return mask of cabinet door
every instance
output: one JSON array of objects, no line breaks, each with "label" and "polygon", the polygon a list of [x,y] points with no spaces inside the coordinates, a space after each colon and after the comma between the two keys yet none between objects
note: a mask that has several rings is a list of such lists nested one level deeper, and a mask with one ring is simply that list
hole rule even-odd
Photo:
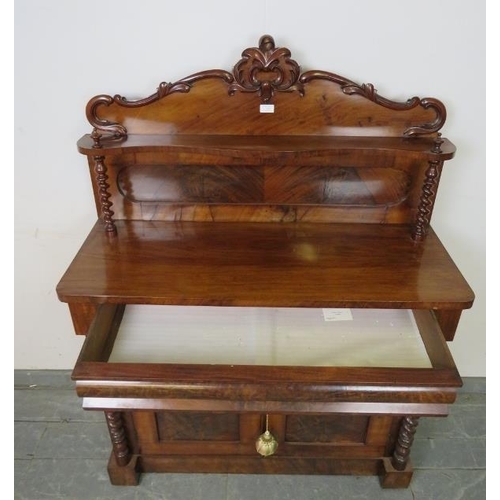
[{"label": "cabinet door", "polygon": [[358,458],[373,458],[383,456],[391,446],[398,419],[397,417],[360,415],[317,415],[297,414],[295,415],[287,415],[283,422],[280,438],[281,454],[289,456],[301,457]]},{"label": "cabinet door", "polygon": [[176,411],[168,411],[150,412],[133,412],[133,420],[143,453],[150,454],[166,454],[170,455],[183,454],[209,455],[218,454],[226,454],[230,455],[239,454],[246,455],[257,454],[255,448],[255,442],[262,426],[262,417],[258,414],[241,414],[230,412]]},{"label": "cabinet door", "polygon": [[[133,421],[143,454],[162,455],[242,455],[258,457],[256,442],[265,429],[265,414],[216,413],[212,412],[163,412],[133,412]],[[394,419],[386,416],[348,415],[315,415],[299,414],[295,415],[271,414],[269,418],[269,430],[279,445],[274,455],[278,457],[328,458],[374,458],[382,456],[389,445],[394,424]]]}]

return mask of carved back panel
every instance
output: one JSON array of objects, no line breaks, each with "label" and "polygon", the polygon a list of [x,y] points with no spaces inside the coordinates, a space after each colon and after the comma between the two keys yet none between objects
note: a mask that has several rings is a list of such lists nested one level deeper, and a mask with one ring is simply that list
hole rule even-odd
[{"label": "carved back panel", "polygon": [[[202,71],[173,83],[162,82],[155,93],[146,98],[133,101],[121,96],[100,95],[92,99],[87,106],[87,116],[90,122],[99,132],[118,136],[127,134],[211,134],[234,135],[314,135],[407,137],[435,133],[442,127],[446,118],[445,106],[438,99],[413,97],[404,102],[395,102],[378,95],[372,84],[358,84],[336,74],[324,71],[309,71],[301,73],[299,65],[292,59],[290,51],[285,48],[276,48],[272,37],[265,35],[260,40],[258,47],[246,49],[231,73],[223,70]],[[260,110],[262,105],[274,105],[274,113]]]},{"label": "carved back panel", "polygon": [[[79,142],[80,151],[88,155],[93,178],[97,206],[110,231],[114,230],[112,219],[230,221],[244,220],[265,221],[361,222],[411,224],[417,239],[423,237],[431,215],[442,163],[453,156],[454,147],[437,133],[446,120],[446,109],[438,99],[414,97],[400,103],[379,96],[371,83],[361,85],[333,73],[322,71],[302,72],[288,49],[276,47],[273,38],[265,34],[257,47],[246,49],[232,71],[216,70],[203,71],[173,83],[161,83],[155,93],[146,98],[133,101],[121,96],[100,95],[92,98],[87,107],[87,116],[94,132]],[[434,170],[430,172],[429,162],[434,162]]]},{"label": "carved back panel", "polygon": [[[139,105],[140,101],[133,104],[116,96],[109,105],[104,104],[104,98],[99,98],[92,105],[92,112],[103,118],[99,121],[92,118],[91,123],[101,130],[122,133],[122,129],[113,123],[120,123],[129,134],[209,134],[232,135],[325,135],[348,136],[393,136],[398,137],[432,133],[439,130],[444,120],[444,114],[438,106],[423,108],[421,99],[415,98],[403,104],[392,102],[386,107],[378,103],[384,101],[373,91],[367,91],[360,87],[339,86],[334,80],[312,75],[305,86],[303,96],[298,91],[277,93],[270,99],[275,112],[261,112],[262,98],[257,94],[237,92],[232,95],[227,92],[232,87],[223,80],[214,77],[198,81],[187,87],[186,93],[175,91],[161,97],[153,96],[154,100],[149,105]],[[395,113],[395,106],[402,108]],[[344,93],[350,88],[351,94]],[[104,119],[109,123],[103,126]]]}]

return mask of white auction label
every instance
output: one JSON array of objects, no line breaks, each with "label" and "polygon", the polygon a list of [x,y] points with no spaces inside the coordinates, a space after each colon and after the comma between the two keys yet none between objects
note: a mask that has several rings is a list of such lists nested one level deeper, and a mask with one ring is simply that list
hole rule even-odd
[{"label": "white auction label", "polygon": [[261,104],[260,107],[260,113],[274,113],[274,104]]},{"label": "white auction label", "polygon": [[347,308],[324,308],[322,309],[324,321],[348,321],[353,320],[351,309]]}]

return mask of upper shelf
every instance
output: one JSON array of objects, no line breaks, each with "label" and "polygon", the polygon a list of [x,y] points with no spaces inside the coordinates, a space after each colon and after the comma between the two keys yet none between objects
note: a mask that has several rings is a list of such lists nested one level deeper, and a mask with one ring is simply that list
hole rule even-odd
[{"label": "upper shelf", "polygon": [[102,141],[99,149],[95,149],[92,136],[87,133],[77,143],[80,152],[87,155],[106,154],[118,154],[144,152],[163,152],[211,154],[233,158],[237,156],[252,158],[269,159],[278,158],[285,159],[287,155],[296,158],[305,158],[313,156],[325,156],[368,153],[372,155],[375,151],[404,156],[417,155],[422,158],[446,160],[452,158],[455,152],[455,147],[448,139],[443,139],[437,152],[434,138],[361,137],[320,136],[303,136],[223,135],[205,134],[201,135],[163,135],[135,134],[119,139]]},{"label": "upper shelf", "polygon": [[351,307],[445,309],[459,310],[472,306],[474,294],[431,228],[425,240],[418,245],[411,239],[406,226],[369,224],[267,223],[217,223],[138,221],[118,220],[116,236],[109,237],[102,222],[98,221],[57,287],[58,297],[65,302],[122,303],[278,307]]}]

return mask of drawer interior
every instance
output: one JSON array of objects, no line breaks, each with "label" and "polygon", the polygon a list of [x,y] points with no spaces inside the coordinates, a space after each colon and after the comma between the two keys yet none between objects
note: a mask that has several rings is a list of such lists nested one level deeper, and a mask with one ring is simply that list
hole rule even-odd
[{"label": "drawer interior", "polygon": [[126,307],[108,362],[116,363],[162,363],[281,366],[362,366],[432,368],[431,363],[412,311],[403,309],[343,309],[231,307],[130,305]]}]

